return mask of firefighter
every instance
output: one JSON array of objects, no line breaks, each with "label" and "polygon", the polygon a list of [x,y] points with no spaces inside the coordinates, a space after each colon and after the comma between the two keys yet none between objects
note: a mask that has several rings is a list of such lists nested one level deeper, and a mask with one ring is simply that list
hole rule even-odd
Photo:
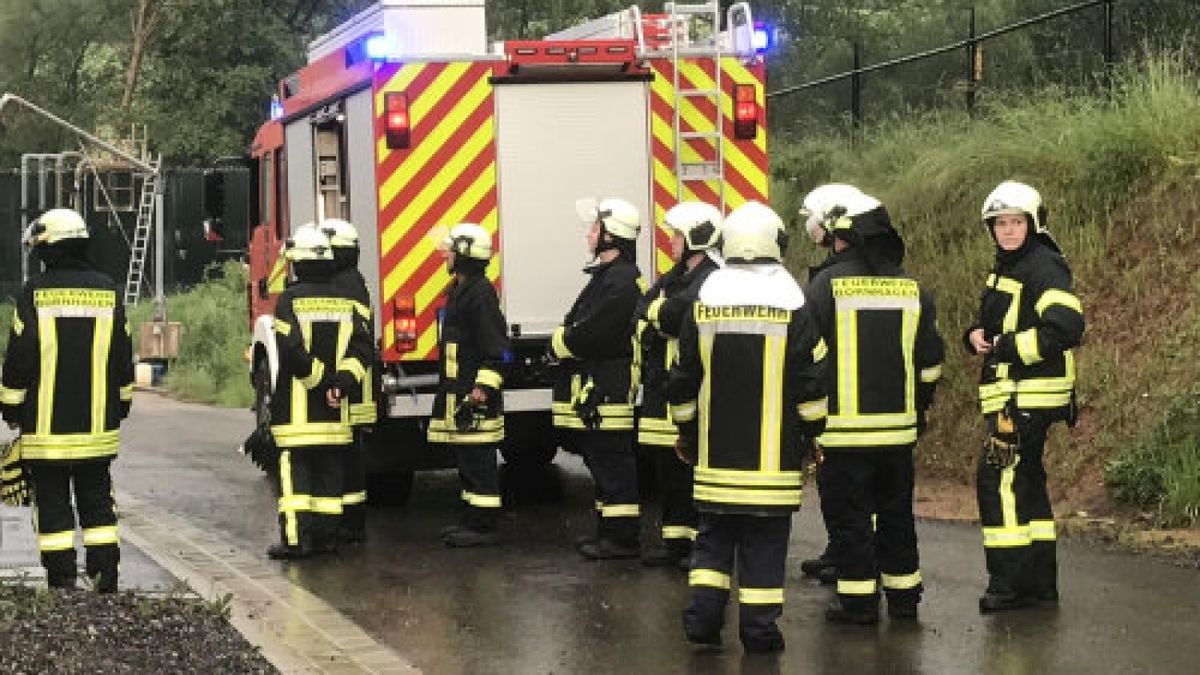
[{"label": "firefighter", "polygon": [[492,236],[478,224],[464,223],[453,227],[441,245],[448,271],[453,278],[446,294],[447,298],[439,341],[441,382],[428,429],[428,441],[449,446],[455,454],[462,486],[463,515],[459,524],[449,526],[441,532],[446,546],[461,547],[495,545],[500,540],[497,528],[501,504],[496,454],[505,434],[501,391],[506,364],[512,359],[505,322],[495,288],[484,273],[493,253]]},{"label": "firefighter", "polygon": [[346,400],[349,407],[349,418],[354,434],[353,442],[342,451],[343,469],[342,513],[339,535],[341,541],[350,545],[366,541],[366,499],[365,451],[366,437],[377,420],[377,409],[375,398],[380,373],[377,365],[380,360],[374,345],[374,308],[370,292],[358,265],[360,251],[357,231],[351,223],[341,219],[328,219],[321,222],[321,229],[328,236],[334,255],[335,270],[332,280],[340,294],[354,303],[354,309],[366,323],[372,340],[370,361],[364,364],[366,373],[361,382],[347,393]]},{"label": "firefighter", "polygon": [[0,385],[0,410],[11,428],[19,429],[23,458],[33,490],[38,545],[50,588],[74,588],[76,581],[73,498],[86,550],[85,572],[99,592],[111,593],[117,590],[120,552],[110,466],[118,451],[120,422],[128,416],[133,394],[132,342],[123,304],[112,280],[94,269],[89,257],[89,233],[83,218],[71,209],[52,209],[27,226],[23,241],[40,261],[44,271],[27,282],[17,302]]},{"label": "firefighter", "polygon": [[807,287],[808,309],[831,350],[827,376],[830,401],[827,427],[818,441],[823,451],[820,505],[836,543],[837,597],[826,610],[826,619],[838,623],[873,624],[879,621],[879,585],[887,597],[888,615],[894,619],[915,619],[923,588],[912,507],[914,482],[913,449],[941,371],[945,345],[937,331],[935,309],[931,296],[901,268],[905,247],[885,208],[875,199],[859,193],[830,208],[821,220],[832,239],[833,255]]},{"label": "firefighter", "polygon": [[983,357],[979,396],[989,433],[977,471],[977,495],[983,531],[989,583],[979,602],[981,613],[1014,609],[1038,602],[1058,602],[1055,525],[1046,486],[1043,452],[1048,430],[1056,420],[1074,425],[1076,414],[1074,390],[1075,364],[1071,349],[1080,344],[1085,327],[1081,303],[1073,291],[1071,270],[1047,227],[1047,211],[1037,190],[1022,183],[1006,182],[998,186],[985,200],[981,215],[997,248],[995,264],[983,292],[978,322],[967,330],[963,340],[969,352]]},{"label": "firefighter", "polygon": [[739,635],[746,652],[772,652],[784,649],[784,640],[775,622],[782,613],[786,560],[792,513],[800,507],[804,450],[823,428],[827,403],[824,391],[825,344],[802,308],[805,302],[802,291],[781,263],[786,239],[782,221],[774,211],[755,201],[734,209],[722,226],[720,250],[727,266],[711,273],[701,289],[693,311],[685,317],[679,340],[679,361],[670,371],[668,389],[672,417],[680,426],[679,453],[695,465],[693,497],[701,515],[689,579],[693,597],[683,616],[686,639],[697,645],[719,645],[735,560],[738,569]]},{"label": "firefighter", "polygon": [[622,199],[607,199],[580,211],[589,226],[587,233],[588,248],[594,259],[584,271],[591,277],[560,325],[552,334],[551,353],[561,364],[553,392],[553,425],[561,431],[560,445],[582,455],[595,483],[597,522],[596,534],[577,541],[578,552],[590,559],[634,558],[640,555],[638,538],[640,510],[634,442],[634,400],[636,381],[632,334],[633,314],[644,287],[636,262],[636,239],[641,226],[638,209]]},{"label": "firefighter", "polygon": [[302,559],[315,553],[336,552],[343,497],[343,455],[353,440],[349,405],[342,400],[366,378],[366,366],[372,351],[368,323],[355,306],[334,284],[335,261],[328,236],[311,223],[297,228],[284,247],[297,281],[279,296],[273,327],[280,363],[270,407],[271,431],[280,450],[279,466],[280,482],[279,516],[282,541],[267,550],[271,559]]},{"label": "firefighter", "polygon": [[[843,184],[826,184],[816,188],[806,195],[799,213],[804,222],[805,231],[817,245],[829,251],[825,260],[809,269],[809,282],[823,270],[838,261],[833,249],[833,237],[824,225],[828,212],[857,198],[862,192],[854,186]],[[839,537],[826,513],[822,509],[822,518],[827,534],[827,544],[824,550],[818,557],[802,561],[800,567],[805,576],[818,578],[822,585],[836,585],[837,573],[835,563]],[[823,463],[818,461],[815,468],[818,491],[823,492],[824,473],[822,469]]]},{"label": "firefighter", "polygon": [[646,566],[678,566],[686,568],[696,534],[697,514],[692,499],[692,468],[676,456],[674,449],[678,436],[677,428],[668,413],[665,388],[667,372],[677,358],[679,332],[684,316],[690,313],[700,288],[711,272],[718,268],[716,248],[723,214],[714,206],[699,202],[681,202],[664,214],[664,227],[671,232],[671,257],[675,265],[643,295],[635,311],[635,333],[641,352],[639,356],[642,388],[642,399],[638,423],[638,443],[655,448],[655,459],[662,509],[661,535],[663,543],[642,558]]}]

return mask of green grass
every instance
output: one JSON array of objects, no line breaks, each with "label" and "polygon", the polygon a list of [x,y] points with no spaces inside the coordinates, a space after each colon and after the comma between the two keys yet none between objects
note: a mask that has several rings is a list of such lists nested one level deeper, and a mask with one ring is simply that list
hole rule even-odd
[{"label": "green grass", "polygon": [[1118,498],[1128,503],[1157,510],[1159,522],[1165,525],[1193,526],[1200,522],[1200,409],[1200,388],[1196,388],[1179,398],[1152,429],[1125,451],[1106,465],[1108,478]]},{"label": "green grass", "polygon": [[[1053,480],[1063,487],[1103,480],[1105,463],[1119,456],[1139,465],[1150,460],[1148,452],[1122,451],[1147,433],[1147,424],[1163,426],[1163,438],[1200,438],[1200,425],[1187,426],[1181,416],[1161,416],[1200,381],[1193,362],[1200,325],[1196,260],[1200,206],[1195,198],[1200,175],[1200,80],[1185,51],[1148,57],[1116,72],[1111,97],[1051,90],[991,96],[974,119],[958,113],[931,113],[863,130],[856,144],[837,136],[814,137],[773,146],[773,201],[785,216],[793,215],[806,191],[825,181],[851,182],[885,201],[908,246],[907,266],[937,297],[940,326],[948,346],[946,378],[939,390],[930,433],[917,449],[924,471],[968,480],[983,436],[974,394],[979,364],[959,347],[962,330],[973,320],[982,283],[991,266],[994,248],[978,216],[984,197],[1003,179],[1023,180],[1039,187],[1050,206],[1050,227],[1069,257],[1090,324],[1081,350],[1079,388],[1086,414],[1074,433],[1055,432],[1047,456]],[[1153,489],[1167,519],[1183,518],[1200,503],[1200,491]],[[823,254],[797,231],[790,261],[794,269],[816,262]],[[1180,455],[1169,470],[1196,472],[1196,459]],[[1154,445],[1163,453],[1178,452],[1183,443]],[[1187,484],[1182,475],[1163,480],[1161,485]]]}]

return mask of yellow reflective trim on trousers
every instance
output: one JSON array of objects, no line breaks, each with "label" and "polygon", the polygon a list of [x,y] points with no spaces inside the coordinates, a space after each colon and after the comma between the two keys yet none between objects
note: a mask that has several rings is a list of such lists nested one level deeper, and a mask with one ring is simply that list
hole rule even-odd
[{"label": "yellow reflective trim on trousers", "polygon": [[35,434],[48,436],[51,432],[57,372],[58,349],[57,340],[56,321],[54,317],[39,312],[38,317],[40,373],[38,385],[38,406],[35,430]]},{"label": "yellow reflective trim on trousers", "polygon": [[132,400],[134,391],[134,386],[132,384],[121,387],[119,391],[119,397],[121,401],[128,402]]},{"label": "yellow reflective trim on trousers", "polygon": [[478,508],[501,508],[501,497],[498,495],[485,495],[464,490],[460,493],[463,501],[472,506]]},{"label": "yellow reflective trim on trousers", "polygon": [[115,455],[119,446],[119,432],[114,430],[93,434],[88,433],[74,434],[28,434],[21,437],[23,458],[33,460],[83,460]]},{"label": "yellow reflective trim on trousers", "polygon": [[[702,367],[703,376],[701,380],[697,404],[697,410],[709,411],[711,407],[711,362],[714,338],[714,334],[699,334],[698,349]],[[707,413],[699,416],[699,447],[697,451],[697,466],[709,466],[709,443],[710,417]],[[677,422],[685,422],[695,418],[698,412],[693,412],[693,417],[687,419],[676,416],[672,409],[672,418]],[[695,307],[699,310],[700,304],[696,303]]]},{"label": "yellow reflective trim on trousers", "polygon": [[882,588],[896,590],[906,590],[916,588],[922,584],[922,577],[919,570],[910,574],[901,575],[881,574]]},{"label": "yellow reflective trim on trousers", "polygon": [[85,546],[114,545],[119,544],[118,528],[115,524],[110,526],[102,526],[91,528],[87,528],[83,530],[83,542]]},{"label": "yellow reflective trim on trousers", "polygon": [[824,397],[818,400],[810,401],[798,404],[797,408],[800,418],[804,421],[816,421],[827,417],[828,411],[828,398]]},{"label": "yellow reflective trim on trousers", "polygon": [[1015,460],[1011,466],[1006,467],[1001,470],[999,490],[999,494],[1001,505],[1002,521],[1005,528],[1011,528],[1018,525],[1018,517],[1016,509],[1016,497],[1012,487],[1015,479],[1015,471],[1020,462],[1020,454],[1015,454]]},{"label": "yellow reflective trim on trousers", "polygon": [[802,472],[798,470],[766,472],[752,469],[743,470],[731,469],[716,469],[704,466],[694,468],[694,478],[696,482],[720,484],[738,486],[763,487],[799,488],[802,483]]},{"label": "yellow reflective trim on trousers", "polygon": [[853,580],[839,579],[837,583],[837,593],[841,595],[872,595],[876,593],[877,589],[877,583],[875,579],[867,580]]},{"label": "yellow reflective trim on trousers", "polygon": [[716,570],[700,568],[694,568],[689,573],[689,586],[699,586],[710,587],[725,590],[729,590],[731,585],[730,575]]},{"label": "yellow reflective trim on trousers", "polygon": [[24,324],[19,315],[18,311],[14,307],[12,314],[12,318],[11,323],[14,334],[18,336],[22,335],[24,331]]},{"label": "yellow reflective trim on trousers", "polygon": [[[317,359],[313,359],[310,373],[306,376],[298,380],[299,384],[305,389],[303,390],[312,389],[319,385],[324,375],[325,367],[323,362]],[[302,390],[300,394],[304,396],[306,401],[307,392]],[[306,402],[303,408],[307,408]],[[304,418],[308,417],[305,413]]]},{"label": "yellow reflective trim on trousers", "polygon": [[91,386],[91,433],[99,433],[105,431],[108,394],[108,366],[113,326],[113,316],[97,316],[93,321],[92,379]]},{"label": "yellow reflective trim on trousers", "polygon": [[661,529],[661,537],[665,540],[672,540],[685,539],[694,541],[697,535],[697,529],[689,526],[670,525],[663,525]]},{"label": "yellow reflective trim on trousers", "polygon": [[1016,526],[1012,527],[983,527],[984,548],[1012,548],[1029,546],[1032,542],[1028,526]]},{"label": "yellow reflective trim on trousers", "polygon": [[40,551],[45,552],[51,552],[69,550],[74,549],[74,530],[40,534],[38,536],[38,546]]},{"label": "yellow reflective trim on trousers", "polygon": [[909,412],[895,413],[872,413],[853,415],[838,414],[829,416],[826,426],[826,430],[853,430],[890,429],[915,425],[917,421],[917,416],[914,410]]},{"label": "yellow reflective trim on trousers", "polygon": [[447,342],[444,349],[445,355],[445,375],[447,379],[457,379],[459,370],[458,361],[458,344],[454,342]]},{"label": "yellow reflective trim on trousers", "polygon": [[676,424],[669,419],[643,416],[639,418],[639,430],[646,431],[652,431],[666,433],[673,433],[677,431]]},{"label": "yellow reflective trim on trousers", "polygon": [[916,428],[903,430],[889,431],[861,431],[857,432],[841,431],[827,431],[820,436],[819,441],[822,446],[831,447],[868,447],[902,445],[916,442],[917,435]]},{"label": "yellow reflective trim on trousers", "polygon": [[600,509],[602,517],[607,518],[630,517],[636,517],[640,516],[640,506],[637,504],[610,504],[606,503]]},{"label": "yellow reflective trim on trousers", "polygon": [[353,442],[353,433],[350,425],[337,422],[325,422],[321,423],[311,423],[280,425],[274,425],[270,428],[277,442],[280,447],[304,447],[316,445],[346,445]]},{"label": "yellow reflective trim on trousers", "polygon": [[342,512],[342,498],[340,497],[312,497],[310,503],[310,508],[312,512],[326,515],[340,515]]},{"label": "yellow reflective trim on trousers", "polygon": [[781,605],[784,601],[784,588],[757,588],[739,587],[738,592],[738,599],[740,604],[753,605]]},{"label": "yellow reflective trim on trousers", "polygon": [[364,504],[367,499],[367,494],[365,490],[361,491],[346,493],[342,495],[341,499],[343,506],[350,506]]},{"label": "yellow reflective trim on trousers", "polygon": [[22,389],[13,389],[0,385],[0,404],[15,406],[23,404],[26,397],[26,390]]},{"label": "yellow reflective trim on trousers", "polygon": [[812,350],[812,359],[814,363],[822,361],[828,354],[828,346],[823,338],[818,338],[818,341]]},{"label": "yellow reflective trim on trousers", "polygon": [[942,366],[940,365],[925,368],[920,371],[920,381],[927,384],[937,382],[942,377]]},{"label": "yellow reflective trim on trousers", "polygon": [[1031,541],[1056,541],[1056,526],[1054,520],[1030,520],[1029,525],[1029,532]]},{"label": "yellow reflective trim on trousers", "polygon": [[646,313],[647,318],[655,329],[661,329],[661,324],[659,314],[666,301],[666,297],[659,297],[650,303],[647,308]]},{"label": "yellow reflective trim on trousers", "polygon": [[491,387],[498,390],[502,387],[503,379],[499,372],[488,368],[480,368],[477,372],[475,380],[476,385]]},{"label": "yellow reflective trim on trousers", "polygon": [[783,380],[782,376],[786,336],[766,335],[764,339],[763,352],[763,370],[761,376],[762,399],[760,406],[762,413],[760,424],[760,457],[759,466],[765,471],[774,472],[779,470],[781,459],[781,426],[783,415]]},{"label": "yellow reflective trim on trousers", "polygon": [[[285,543],[292,546],[299,546],[297,509],[308,509],[308,495],[294,495],[291,460],[291,453],[284,449],[280,454],[279,463],[281,495],[279,499],[279,510],[284,516],[284,527]],[[298,505],[299,498],[303,498],[303,507]]]},{"label": "yellow reflective trim on trousers", "polygon": [[693,490],[693,498],[698,501],[735,505],[754,506],[776,506],[785,507],[800,506],[802,491],[798,488],[794,490],[757,490],[738,487],[723,487],[707,485],[696,483]]},{"label": "yellow reflective trim on trousers", "polygon": [[1040,362],[1043,360],[1039,350],[1037,328],[1030,328],[1030,329],[1017,333],[1015,337],[1015,344],[1018,354],[1018,356],[1025,365],[1032,365]]},{"label": "yellow reflective trim on trousers", "polygon": [[838,310],[836,314],[836,328],[838,351],[837,357],[838,387],[837,391],[838,413],[842,415],[856,415],[858,410],[858,397],[857,384],[858,380],[857,367],[858,356],[857,349],[857,314],[852,310]]},{"label": "yellow reflective trim on trousers", "polygon": [[1035,307],[1036,312],[1040,316],[1052,305],[1061,305],[1073,310],[1082,315],[1083,309],[1080,301],[1077,296],[1062,290],[1053,288],[1045,291],[1038,300]]}]

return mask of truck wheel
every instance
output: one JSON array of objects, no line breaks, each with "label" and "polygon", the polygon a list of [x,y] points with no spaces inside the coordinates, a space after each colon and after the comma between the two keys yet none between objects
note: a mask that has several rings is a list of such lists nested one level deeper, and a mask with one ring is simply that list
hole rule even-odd
[{"label": "truck wheel", "polygon": [[396,470],[394,471],[368,473],[367,478],[367,491],[369,504],[373,506],[388,506],[392,507],[403,506],[407,504],[411,496],[416,471],[410,470]]},{"label": "truck wheel", "polygon": [[505,440],[500,450],[505,462],[514,467],[540,467],[551,463],[557,453],[556,435],[549,414],[542,412],[535,413],[514,413],[505,416]]},{"label": "truck wheel", "polygon": [[[255,394],[254,412],[256,426],[263,424],[269,420],[269,410],[272,394],[269,363],[263,358],[257,363],[253,372],[253,383]],[[279,474],[278,456],[274,456],[259,467],[270,477],[278,492]]]}]

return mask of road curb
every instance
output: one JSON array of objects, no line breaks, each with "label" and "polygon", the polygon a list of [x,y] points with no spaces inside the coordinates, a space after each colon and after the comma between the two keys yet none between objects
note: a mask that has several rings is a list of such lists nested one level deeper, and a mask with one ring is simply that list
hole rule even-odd
[{"label": "road curb", "polygon": [[367,673],[383,675],[421,673],[418,668],[375,639],[321,599],[281,576],[277,566],[237,549],[223,539],[125,493],[117,493],[123,536],[207,601],[229,600],[231,622],[281,673]]}]

